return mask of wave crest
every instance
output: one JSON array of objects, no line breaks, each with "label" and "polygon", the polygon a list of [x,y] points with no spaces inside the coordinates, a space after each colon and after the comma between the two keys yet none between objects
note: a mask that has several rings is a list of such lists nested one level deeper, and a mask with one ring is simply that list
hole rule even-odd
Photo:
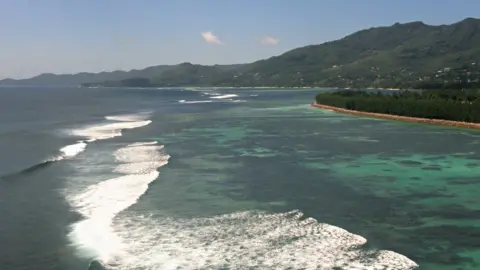
[{"label": "wave crest", "polygon": [[116,115],[110,116],[105,116],[106,121],[107,120],[125,122],[134,122],[148,120],[148,119],[151,115],[151,112],[141,112],[143,113],[131,114]]},{"label": "wave crest", "polygon": [[131,217],[123,220],[116,227],[125,249],[122,257],[110,262],[109,269],[218,269],[222,268],[235,269],[331,269],[338,266],[344,269],[366,269],[370,270],[383,269],[413,269],[418,265],[406,257],[391,251],[368,251],[363,249],[366,239],[338,227],[318,222],[312,218],[303,218],[303,213],[296,211],[275,214],[258,211],[247,211],[205,218],[181,219],[165,217],[154,218],[148,217]]},{"label": "wave crest", "polygon": [[109,262],[122,255],[124,244],[118,236],[112,226],[112,220],[119,213],[135,203],[147,190],[150,183],[157,179],[159,175],[158,168],[167,164],[170,156],[163,152],[163,146],[152,142],[138,142],[116,150],[114,154],[116,161],[120,163],[115,167],[114,172],[125,175],[106,180],[89,186],[85,189],[67,195],[67,199],[74,209],[83,215],[85,219],[73,225],[69,236],[81,255],[98,259],[104,262]]},{"label": "wave crest", "polygon": [[192,101],[180,100],[177,102],[184,104],[190,104],[205,103],[210,103],[213,101],[209,100],[204,100]]},{"label": "wave crest", "polygon": [[69,145],[68,145],[60,149],[60,153],[61,151],[63,155],[61,156],[66,157],[73,157],[80,153],[84,151],[87,145],[85,142],[81,141],[80,141],[75,144]]},{"label": "wave crest", "polygon": [[71,130],[70,133],[72,135],[86,138],[87,142],[92,142],[98,140],[110,139],[115,137],[122,136],[122,130],[129,129],[133,129],[141,127],[148,125],[153,121],[150,120],[144,120],[140,121],[136,121],[126,122],[128,121],[102,124],[89,126],[85,128]]},{"label": "wave crest", "polygon": [[238,95],[234,94],[224,94],[226,95],[221,95],[213,96],[209,97],[212,99],[226,99],[234,97],[238,97]]}]

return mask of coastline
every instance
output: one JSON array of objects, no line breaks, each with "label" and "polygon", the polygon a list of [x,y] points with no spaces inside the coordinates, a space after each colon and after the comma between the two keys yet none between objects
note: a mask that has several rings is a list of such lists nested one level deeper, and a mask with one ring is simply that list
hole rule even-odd
[{"label": "coastline", "polygon": [[462,122],[455,121],[449,120],[433,119],[403,116],[386,114],[366,112],[345,109],[337,107],[327,105],[319,104],[314,102],[310,105],[313,107],[330,110],[341,113],[360,116],[370,117],[390,120],[394,120],[408,122],[436,125],[455,127],[459,128],[480,129],[480,123]]},{"label": "coastline", "polygon": [[[204,85],[200,86],[191,85],[175,86],[158,86],[154,85],[146,86],[124,86],[120,85],[116,86],[105,86],[101,85],[87,86],[78,85],[75,87],[82,88],[143,88],[147,89],[151,88],[156,89],[161,89],[166,88],[164,89],[181,88],[210,88],[233,89],[333,89],[356,90],[371,90],[394,91],[401,91],[406,89],[394,88],[380,88],[370,87],[360,88],[324,86],[208,86]],[[3,86],[8,86],[7,84]]]},{"label": "coastline", "polygon": [[75,87],[82,88],[134,88],[157,89],[168,89],[177,88],[208,89],[212,88],[217,89],[315,89],[313,90],[322,89],[337,89],[337,87],[325,87],[321,86],[315,87],[311,86],[307,87],[302,87],[294,86],[296,87],[276,86],[220,86],[160,86],[104,86],[86,86],[78,85]]}]

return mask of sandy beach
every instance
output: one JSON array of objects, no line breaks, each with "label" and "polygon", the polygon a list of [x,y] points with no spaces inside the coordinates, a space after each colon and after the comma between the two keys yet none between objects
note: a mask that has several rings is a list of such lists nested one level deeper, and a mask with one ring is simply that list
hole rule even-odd
[{"label": "sandy beach", "polygon": [[323,109],[325,109],[347,114],[362,116],[371,117],[401,121],[429,124],[438,125],[449,126],[463,128],[480,129],[480,123],[461,122],[448,120],[434,119],[422,118],[402,116],[386,114],[366,112],[351,110],[346,109],[327,105],[319,104],[315,102],[311,104],[311,106]]}]

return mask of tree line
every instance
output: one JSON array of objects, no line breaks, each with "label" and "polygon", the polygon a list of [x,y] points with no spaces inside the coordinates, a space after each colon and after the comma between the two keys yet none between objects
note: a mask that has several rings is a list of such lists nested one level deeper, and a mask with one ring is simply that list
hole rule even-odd
[{"label": "tree line", "polygon": [[454,90],[445,90],[404,91],[397,91],[388,93],[379,91],[357,91],[345,90],[319,93],[316,97],[316,103],[333,106],[351,110],[414,117],[480,123],[480,91],[472,89]]}]

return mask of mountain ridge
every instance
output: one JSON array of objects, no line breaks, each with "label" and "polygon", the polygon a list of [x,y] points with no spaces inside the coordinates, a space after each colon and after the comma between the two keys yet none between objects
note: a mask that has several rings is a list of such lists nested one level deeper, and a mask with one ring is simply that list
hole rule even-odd
[{"label": "mountain ridge", "polygon": [[[161,65],[127,71],[119,71],[95,73],[61,74],[42,74],[29,79],[19,80],[6,79],[0,81],[0,85],[4,84],[25,85],[39,84],[99,86],[134,86],[137,81],[143,86],[167,87],[172,86],[325,86],[348,87],[410,87],[427,82],[436,83],[448,83],[475,80],[480,76],[480,71],[477,64],[480,60],[480,19],[469,17],[452,24],[428,25],[420,21],[394,24],[390,26],[373,27],[355,32],[340,39],[314,45],[309,45],[293,49],[282,54],[250,63],[229,65],[199,65],[186,62],[176,65]],[[464,76],[468,71],[471,78]]]}]

